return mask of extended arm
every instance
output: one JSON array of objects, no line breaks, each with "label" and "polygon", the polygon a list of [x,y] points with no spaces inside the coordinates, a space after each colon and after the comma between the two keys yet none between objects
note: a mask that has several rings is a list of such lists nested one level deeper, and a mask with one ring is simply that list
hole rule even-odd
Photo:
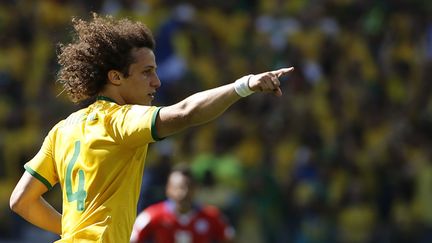
[{"label": "extended arm", "polygon": [[[236,83],[232,83],[223,86],[197,93],[183,100],[176,104],[162,108],[160,111],[156,121],[156,126],[158,137],[165,137],[190,127],[202,124],[212,120],[221,115],[224,111],[241,98],[235,90]],[[284,68],[274,71],[272,71],[250,76],[245,84],[254,92],[272,92],[278,96],[283,95],[279,87],[280,83],[278,78],[292,71],[294,68]]]},{"label": "extended arm", "polygon": [[13,192],[10,199],[10,208],[16,213],[31,223],[43,229],[50,231],[59,235],[61,234],[61,214],[54,209],[50,204],[43,199],[42,195],[47,191],[47,187],[41,182],[25,171]]}]

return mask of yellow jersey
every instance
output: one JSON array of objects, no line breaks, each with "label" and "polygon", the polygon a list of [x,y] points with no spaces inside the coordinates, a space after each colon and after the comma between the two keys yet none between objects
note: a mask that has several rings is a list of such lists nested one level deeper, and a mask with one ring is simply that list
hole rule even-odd
[{"label": "yellow jersey", "polygon": [[46,185],[49,189],[57,183],[61,184],[63,200],[62,223],[62,233],[61,238],[58,242],[111,242],[116,243],[129,242],[131,232],[136,216],[136,209],[140,190],[148,144],[158,140],[154,126],[156,117],[160,107],[135,105],[119,105],[103,97],[88,107],[71,114],[69,117],[55,125],[46,137],[40,150],[32,160],[25,164],[25,170]]}]

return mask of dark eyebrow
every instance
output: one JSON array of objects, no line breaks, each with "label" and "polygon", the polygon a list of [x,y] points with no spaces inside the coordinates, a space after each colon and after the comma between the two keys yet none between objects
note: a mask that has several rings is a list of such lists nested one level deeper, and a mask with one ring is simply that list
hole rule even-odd
[{"label": "dark eyebrow", "polygon": [[145,69],[151,68],[155,69],[158,68],[156,67],[158,66],[148,65],[143,68]]}]

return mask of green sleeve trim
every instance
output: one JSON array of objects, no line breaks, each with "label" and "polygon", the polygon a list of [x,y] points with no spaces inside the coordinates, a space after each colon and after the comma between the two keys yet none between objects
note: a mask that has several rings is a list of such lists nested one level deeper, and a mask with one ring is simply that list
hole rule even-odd
[{"label": "green sleeve trim", "polygon": [[29,167],[30,166],[24,165],[25,170],[29,173],[34,177],[44,184],[48,189],[49,190],[51,190],[53,186],[48,182],[48,180],[38,173]]},{"label": "green sleeve trim", "polygon": [[156,122],[157,116],[159,112],[162,107],[157,107],[154,113],[153,114],[151,126],[151,133],[152,137],[155,141],[159,141],[163,139],[164,138],[160,138],[157,134],[156,128],[155,125],[156,127]]}]

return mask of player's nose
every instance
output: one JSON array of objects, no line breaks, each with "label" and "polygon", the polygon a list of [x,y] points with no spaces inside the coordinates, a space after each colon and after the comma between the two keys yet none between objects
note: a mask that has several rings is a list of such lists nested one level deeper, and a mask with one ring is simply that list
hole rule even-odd
[{"label": "player's nose", "polygon": [[157,88],[159,88],[161,86],[161,82],[158,76],[156,74],[154,78],[153,78],[151,83],[152,87]]}]

